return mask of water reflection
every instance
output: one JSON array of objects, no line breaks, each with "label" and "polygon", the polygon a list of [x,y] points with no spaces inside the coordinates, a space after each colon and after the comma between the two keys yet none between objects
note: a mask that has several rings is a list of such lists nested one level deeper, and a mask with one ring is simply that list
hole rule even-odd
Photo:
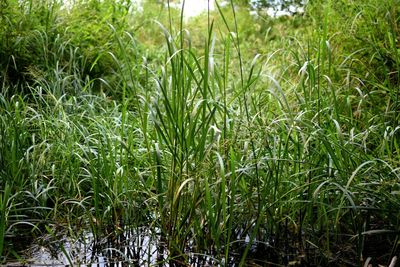
[{"label": "water reflection", "polygon": [[[82,233],[79,238],[68,237],[66,234],[61,236],[47,235],[42,236],[35,241],[25,252],[26,260],[7,264],[7,266],[16,266],[27,265],[36,267],[47,266],[93,266],[104,267],[108,266],[112,267],[135,266],[213,266],[226,266],[225,262],[216,260],[212,255],[216,254],[211,252],[201,253],[192,253],[191,246],[193,249],[193,244],[188,246],[182,257],[173,258],[169,255],[166,242],[159,229],[141,228],[128,229],[118,234],[112,234],[96,239],[92,232],[87,231]],[[236,266],[234,258],[230,258],[228,266]]]}]

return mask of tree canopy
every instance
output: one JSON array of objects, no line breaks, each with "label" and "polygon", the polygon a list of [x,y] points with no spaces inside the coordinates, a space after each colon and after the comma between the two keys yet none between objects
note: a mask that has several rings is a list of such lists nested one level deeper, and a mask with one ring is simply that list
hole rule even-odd
[{"label": "tree canopy", "polygon": [[233,1],[237,4],[242,5],[249,5],[254,8],[256,9],[271,8],[278,11],[279,10],[285,10],[290,12],[293,11],[289,8],[292,7],[296,7],[294,8],[300,7],[304,5],[306,1],[304,0],[237,0]]}]

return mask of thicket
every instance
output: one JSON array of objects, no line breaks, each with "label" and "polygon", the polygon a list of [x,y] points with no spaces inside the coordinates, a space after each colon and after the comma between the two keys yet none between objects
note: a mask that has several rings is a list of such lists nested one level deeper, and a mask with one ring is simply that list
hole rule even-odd
[{"label": "thicket", "polygon": [[264,15],[251,16],[246,8],[229,5],[185,22],[178,11],[151,1],[145,1],[142,12],[130,1],[76,1],[70,8],[57,1],[36,0],[22,1],[2,0],[0,4],[0,250],[2,262],[21,255],[21,245],[44,234],[78,237],[88,229],[100,240],[103,235],[120,236],[126,228],[153,229],[168,253],[158,260],[178,264],[191,261],[195,252],[213,258],[214,264],[255,263],[295,264],[317,266],[362,265],[369,256],[382,264],[399,254],[400,163],[399,126],[400,4],[398,0],[338,1],[310,1],[305,7],[305,13],[291,17],[271,18]]}]

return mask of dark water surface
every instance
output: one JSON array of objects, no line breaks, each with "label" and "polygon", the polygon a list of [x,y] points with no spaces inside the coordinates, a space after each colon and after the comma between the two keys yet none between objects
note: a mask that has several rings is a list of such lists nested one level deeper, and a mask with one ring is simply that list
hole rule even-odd
[{"label": "dark water surface", "polygon": [[[128,229],[118,234],[114,233],[97,239],[94,234],[89,231],[83,232],[79,238],[70,238],[66,233],[58,235],[53,235],[46,234],[34,240],[19,256],[20,260],[8,262],[5,266],[98,266],[183,266],[183,261],[191,266],[225,266],[226,264],[215,259],[206,253],[194,253],[190,251],[190,244],[180,260],[171,258],[168,252],[166,243],[163,239],[158,229],[152,230],[145,228],[138,228],[134,229]],[[232,256],[228,265],[231,266],[236,266],[235,260]]]}]

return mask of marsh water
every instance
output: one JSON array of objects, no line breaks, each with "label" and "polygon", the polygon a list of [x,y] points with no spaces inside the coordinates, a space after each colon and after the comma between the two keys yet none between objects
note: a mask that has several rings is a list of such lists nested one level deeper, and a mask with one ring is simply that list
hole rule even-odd
[{"label": "marsh water", "polygon": [[[46,234],[35,239],[22,252],[23,261],[16,260],[7,263],[6,266],[19,266],[23,265],[34,266],[100,266],[181,266],[179,257],[171,257],[167,248],[167,244],[159,229],[150,229],[144,228],[128,228],[121,232],[97,237],[89,231],[83,231],[79,237],[75,236],[73,237],[67,232],[56,234]],[[248,235],[243,239],[234,241],[238,246],[235,252],[228,257],[228,262],[214,251],[204,251],[204,253],[192,253],[194,243],[190,241],[183,255],[179,255],[185,260],[185,264],[192,266],[237,266],[240,259],[240,251],[248,244],[250,239]],[[252,248],[252,252],[261,247],[257,242],[253,242]],[[267,259],[257,259],[264,262]],[[268,245],[263,242],[262,245]]]},{"label": "marsh water", "polygon": [[[238,266],[245,250],[248,246],[248,255],[246,262],[251,265],[260,266],[281,266],[276,262],[282,262],[283,266],[300,264],[304,255],[300,252],[291,236],[287,233],[286,238],[270,236],[265,232],[266,240],[251,240],[249,233],[240,230],[235,233],[236,237],[230,244],[228,257],[224,256],[224,251],[217,251],[210,249],[200,252],[193,240],[189,240],[185,246],[185,250],[179,255],[171,255],[168,249],[167,237],[157,228],[150,229],[146,227],[124,227],[124,230],[112,231],[109,235],[104,232],[95,234],[87,229],[69,229],[65,227],[48,231],[52,234],[45,234],[29,241],[22,241],[23,248],[18,256],[23,260],[16,259],[8,262],[5,266],[100,266],[184,266]],[[318,253],[314,249],[308,249],[307,255]]]}]

